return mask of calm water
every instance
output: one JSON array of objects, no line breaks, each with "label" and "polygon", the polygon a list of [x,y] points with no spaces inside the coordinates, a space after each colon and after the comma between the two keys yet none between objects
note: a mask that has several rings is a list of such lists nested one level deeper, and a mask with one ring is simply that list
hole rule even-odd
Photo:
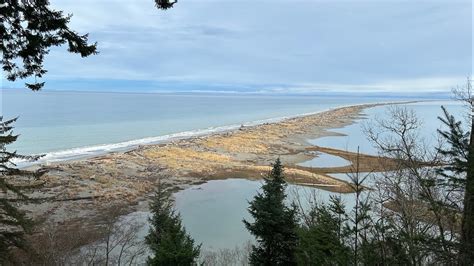
[{"label": "calm water", "polygon": [[308,167],[341,167],[346,166],[351,164],[350,161],[344,159],[338,156],[336,156],[324,153],[319,153],[316,157],[312,159],[298,164],[298,165]]},{"label": "calm water", "polygon": [[[368,127],[374,123],[373,119],[386,119],[389,115],[390,107],[384,106],[369,108],[364,111],[366,117],[357,121],[353,124],[348,126],[330,130],[342,134],[346,136],[331,136],[308,140],[312,144],[325,147],[329,147],[356,152],[359,147],[361,153],[372,154],[377,154],[377,151],[373,144],[368,140],[364,131],[364,127]],[[441,124],[437,117],[443,115],[441,107],[442,105],[446,107],[450,113],[462,121],[464,108],[460,103],[453,101],[434,101],[432,102],[424,102],[409,104],[397,105],[397,107],[404,108],[414,111],[421,124],[419,128],[420,137],[424,139],[428,143],[435,143],[437,136],[437,129],[440,128]]]},{"label": "calm water", "polygon": [[[253,181],[234,179],[229,180],[213,181],[176,193],[176,205],[182,216],[185,225],[193,237],[199,242],[203,243],[204,248],[210,249],[221,248],[230,248],[243,244],[247,241],[252,239],[242,223],[242,218],[249,219],[247,211],[248,203],[258,191],[261,185],[261,181]],[[327,137],[311,140],[313,143],[324,146],[355,151],[359,145],[362,152],[372,153],[376,154],[376,151],[365,137],[362,125],[375,117],[387,117],[387,107],[377,107],[366,110],[367,119],[360,119],[358,123],[334,130],[348,136]],[[421,129],[425,132],[420,135],[430,141],[434,141],[435,133],[440,124],[436,117],[441,114],[440,105],[447,106],[453,115],[461,117],[462,107],[454,102],[433,102],[407,105],[407,108],[413,109],[423,123]],[[291,201],[297,193],[304,198],[310,197],[314,192],[320,201],[328,203],[330,195],[340,195],[345,203],[347,208],[351,208],[354,204],[354,198],[352,194],[339,194],[313,188],[309,188],[290,185],[287,190]],[[342,158],[324,155],[320,157],[303,163],[308,166],[322,166],[327,167],[340,165],[346,163]],[[332,176],[343,180],[350,181],[349,175],[343,174],[332,174]],[[370,186],[377,174],[373,174],[366,182]],[[337,165],[331,165],[332,161]],[[366,173],[361,173],[362,177]]]},{"label": "calm water", "polygon": [[19,116],[15,132],[22,135],[12,147],[25,154],[46,154],[44,161],[55,161],[93,155],[133,147],[138,145],[157,142],[178,137],[183,137],[236,128],[243,124],[251,124],[260,123],[264,120],[275,120],[279,118],[320,111],[338,106],[371,102],[400,100],[394,99],[343,97],[290,96],[247,95],[169,94],[96,93],[70,92],[32,92],[25,90],[2,90],[2,114],[7,118]]},{"label": "calm water", "polygon": [[[210,181],[204,184],[192,187],[174,194],[176,202],[176,207],[181,214],[186,229],[197,242],[203,244],[203,249],[208,250],[214,250],[224,248],[232,248],[243,245],[248,241],[253,241],[253,237],[246,230],[242,221],[244,219],[251,219],[247,211],[248,203],[257,193],[261,185],[261,181],[252,181],[241,179],[229,179],[227,180],[218,180]],[[306,199],[315,198],[319,201],[324,202],[328,202],[331,195],[340,195],[347,204],[352,207],[353,196],[349,194],[338,194],[312,188],[289,185],[287,191],[289,197],[289,201],[293,200],[296,196]],[[136,212],[126,216],[124,220],[135,219],[146,222],[150,214],[147,212]],[[145,224],[142,228],[139,235],[144,238],[148,231],[148,225]],[[302,207],[308,209],[307,203]]]}]

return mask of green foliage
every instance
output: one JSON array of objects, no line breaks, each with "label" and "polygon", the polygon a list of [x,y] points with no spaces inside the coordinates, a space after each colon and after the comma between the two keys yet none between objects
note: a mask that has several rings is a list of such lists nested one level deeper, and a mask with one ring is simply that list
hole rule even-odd
[{"label": "green foliage", "polygon": [[472,87],[472,80],[468,78],[466,86],[459,91],[454,91],[459,99],[465,102],[470,109],[468,127],[470,131],[464,132],[460,121],[456,121],[443,106],[444,118],[439,118],[447,128],[447,130],[439,130],[440,135],[448,142],[448,149],[439,149],[440,153],[446,156],[449,161],[447,165],[443,167],[442,173],[449,181],[447,188],[453,190],[459,190],[464,192],[464,199],[462,205],[462,216],[459,251],[459,265],[474,265],[474,95]]},{"label": "green foliage", "polygon": [[[44,86],[44,82],[38,82],[36,78],[42,78],[47,71],[43,64],[45,56],[50,52],[51,47],[67,44],[69,52],[79,54],[83,57],[86,57],[97,53],[97,43],[88,44],[88,34],[81,35],[68,27],[72,15],[66,15],[61,11],[52,9],[48,0],[36,0],[32,1],[16,0],[4,0],[0,6],[0,10],[2,15],[2,22],[0,25],[0,31],[2,35],[1,50],[3,55],[2,60],[3,70],[6,74],[6,78],[10,81],[34,77],[34,83],[25,83],[26,87],[34,91],[40,90]],[[155,0],[156,8],[165,10],[171,8],[177,1],[171,2],[168,0]]]},{"label": "green foliage", "polygon": [[461,122],[456,120],[454,116],[450,114],[444,106],[442,106],[444,117],[437,117],[443,123],[447,130],[438,129],[438,133],[445,139],[448,145],[448,148],[442,148],[438,149],[440,153],[449,159],[450,161],[442,170],[441,174],[448,177],[452,184],[458,186],[465,186],[465,177],[463,176],[466,172],[468,167],[469,143],[470,132],[464,132]]},{"label": "green foliage", "polygon": [[343,243],[347,230],[344,230],[343,225],[344,220],[342,219],[339,202],[327,206],[324,204],[318,205],[312,208],[308,222],[300,227],[298,233],[300,241],[299,245],[296,251],[296,256],[298,265],[348,265],[350,261],[350,257],[352,253],[351,249]]},{"label": "green foliage", "polygon": [[384,236],[384,240],[380,240],[375,237],[371,237],[361,242],[360,249],[359,260],[362,265],[412,265],[406,254],[403,246],[401,242],[397,239],[389,237]]},{"label": "green foliage", "polygon": [[165,10],[173,7],[176,2],[177,4],[177,0],[173,1],[165,0],[155,0],[155,4],[158,9],[162,9]]},{"label": "green foliage", "polygon": [[[36,78],[40,78],[47,72],[44,68],[43,63],[45,55],[49,53],[51,47],[68,43],[68,51],[72,53],[77,53],[84,57],[97,53],[96,48],[96,44],[88,44],[88,35],[81,35],[67,27],[70,21],[71,15],[64,15],[62,11],[58,11],[51,9],[50,4],[48,0],[25,1],[15,0],[5,0],[0,8],[3,18],[0,27],[2,34],[2,42],[1,46],[3,55],[2,62],[5,73],[8,80],[13,81],[24,78],[35,76],[35,83],[26,83],[27,87],[32,90],[39,90],[44,84],[44,82],[36,82]],[[18,65],[20,60],[23,65]]]},{"label": "green foliage", "polygon": [[33,187],[30,183],[31,179],[37,179],[45,172],[39,171],[28,171],[17,169],[12,161],[15,159],[37,160],[38,156],[25,156],[19,155],[15,152],[11,152],[7,151],[6,146],[16,141],[18,136],[12,134],[14,119],[3,121],[3,117],[0,116],[0,264],[8,259],[12,247],[25,249],[26,245],[24,237],[24,234],[30,231],[32,223],[31,220],[26,217],[24,213],[17,208],[17,203],[20,202],[30,201],[29,197],[24,193],[26,190]]},{"label": "green foliage", "polygon": [[290,208],[285,205],[286,193],[285,194],[286,182],[284,178],[283,167],[279,159],[273,164],[273,168],[264,181],[262,188],[262,192],[259,192],[250,203],[248,210],[255,222],[244,221],[245,227],[257,238],[257,245],[253,246],[252,252],[250,256],[250,264],[255,265],[295,265],[296,261],[294,253],[298,243],[297,230],[296,208],[293,206]]},{"label": "green foliage", "polygon": [[186,232],[181,220],[180,216],[174,209],[173,204],[168,193],[162,190],[161,185],[159,185],[158,189],[155,193],[151,206],[152,217],[150,219],[151,226],[145,241],[153,253],[154,257],[148,257],[147,265],[195,265],[200,252],[200,245],[195,245],[193,240]]}]

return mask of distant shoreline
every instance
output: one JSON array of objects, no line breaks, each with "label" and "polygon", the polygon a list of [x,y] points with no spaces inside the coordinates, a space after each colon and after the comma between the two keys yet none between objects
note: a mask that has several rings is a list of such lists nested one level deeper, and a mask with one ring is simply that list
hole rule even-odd
[{"label": "distant shoreline", "polygon": [[[157,144],[145,145],[122,152],[113,152],[91,158],[33,166],[34,169],[40,167],[49,172],[42,178],[44,185],[35,195],[43,199],[51,198],[55,201],[44,200],[41,207],[34,205],[27,208],[34,216],[57,222],[84,218],[95,220],[102,210],[113,203],[131,206],[143,201],[153,191],[158,180],[164,185],[173,190],[180,190],[195,184],[200,184],[209,180],[233,178],[260,179],[270,168],[276,157],[280,157],[286,168],[287,180],[292,183],[316,187],[327,190],[346,193],[353,191],[345,181],[334,178],[327,174],[335,171],[340,173],[350,171],[350,167],[342,167],[331,169],[302,167],[297,164],[315,157],[314,150],[339,156],[349,161],[354,161],[354,154],[350,152],[315,147],[306,142],[310,138],[334,135],[329,129],[345,126],[354,123],[355,119],[361,118],[361,112],[367,108],[390,104],[405,104],[410,102],[381,103],[352,105],[295,117],[282,119],[277,122],[260,124],[217,133],[172,140]],[[377,164],[378,156],[361,156],[361,166],[368,169]]]},{"label": "distant shoreline", "polygon": [[90,159],[97,157],[104,156],[111,153],[122,152],[127,152],[145,146],[155,145],[187,139],[231,132],[239,129],[242,125],[246,127],[252,127],[270,123],[270,124],[282,122],[289,119],[299,118],[309,116],[316,115],[320,113],[329,112],[340,108],[355,107],[369,105],[407,104],[421,101],[389,101],[391,102],[366,103],[347,105],[343,105],[314,112],[309,112],[292,115],[245,122],[241,124],[233,124],[206,128],[179,132],[158,136],[135,139],[116,143],[92,145],[44,153],[42,158],[33,162],[20,161],[16,162],[20,168],[28,168],[32,166],[42,165],[52,165]]},{"label": "distant shoreline", "polygon": [[[278,122],[266,123],[205,135],[173,140],[161,143],[137,147],[124,152],[113,152],[91,158],[55,163],[48,165],[36,165],[31,168],[42,168],[48,172],[40,179],[44,184],[30,196],[38,200],[39,204],[27,204],[22,207],[36,220],[43,221],[43,225],[51,224],[60,224],[65,231],[74,226],[89,230],[113,213],[115,218],[139,210],[145,212],[148,208],[148,198],[155,189],[158,181],[167,189],[175,192],[209,181],[235,178],[258,180],[271,169],[270,165],[278,157],[283,161],[287,182],[341,193],[353,193],[353,188],[345,181],[332,177],[330,173],[347,173],[352,171],[352,166],[325,168],[308,168],[298,164],[316,157],[315,151],[337,156],[353,163],[358,158],[361,172],[370,172],[381,167],[380,160],[384,160],[384,168],[391,163],[390,159],[310,145],[307,140],[325,136],[338,135],[330,130],[352,124],[358,119],[363,118],[362,113],[367,108],[391,104],[406,104],[411,102],[392,102],[352,105],[284,119]],[[111,212],[119,206],[122,212]]]},{"label": "distant shoreline", "polygon": [[[303,93],[291,93],[289,92],[279,93],[272,91],[263,92],[261,91],[227,91],[223,90],[219,91],[194,90],[172,91],[116,91],[86,90],[82,88],[80,89],[65,90],[57,89],[43,89],[40,93],[78,93],[117,94],[130,94],[147,95],[151,94],[168,95],[181,95],[185,96],[187,95],[191,96],[196,95],[213,95],[220,96],[218,95],[226,96],[230,95],[253,96],[264,96],[277,97],[286,96],[303,97],[307,96],[320,97],[330,97],[347,96],[348,92],[340,91],[317,93],[319,92]],[[352,92],[350,93],[356,97],[379,98],[381,97],[392,98],[405,98],[407,102],[412,100],[419,101],[433,101],[448,100],[452,99],[451,91],[444,92],[434,91],[429,91],[417,94],[413,93],[407,97],[405,92],[387,92],[383,93],[375,92]],[[32,93],[25,88],[0,88],[0,93],[4,91],[19,91],[27,93]]]}]

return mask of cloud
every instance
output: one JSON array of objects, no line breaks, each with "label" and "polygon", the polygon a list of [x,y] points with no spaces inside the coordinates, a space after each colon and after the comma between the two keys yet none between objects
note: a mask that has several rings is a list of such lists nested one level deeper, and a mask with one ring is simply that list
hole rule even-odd
[{"label": "cloud", "polygon": [[46,88],[55,84],[52,80],[60,80],[61,88],[49,87],[55,89],[67,89],[74,80],[87,80],[96,87],[103,86],[105,90],[114,90],[109,86],[119,80],[149,81],[159,87],[161,82],[167,86],[171,82],[201,85],[205,84],[218,90],[220,86],[238,88],[252,86],[254,91],[262,89],[269,90],[268,84],[285,84],[280,87],[272,85],[274,91],[351,90],[373,91],[380,90],[395,90],[409,93],[411,87],[420,90],[438,90],[458,84],[457,78],[472,74],[472,1],[298,1],[290,0],[268,1],[235,1],[199,0],[180,1],[172,10],[158,11],[151,0],[124,1],[96,0],[75,1],[57,0],[51,3],[58,9],[74,14],[71,26],[82,33],[90,32],[90,40],[98,41],[100,54],[84,59],[67,53],[64,48],[54,49],[46,59]]},{"label": "cloud", "polygon": [[333,92],[348,92],[371,93],[398,92],[404,93],[425,92],[435,92],[446,93],[456,86],[461,85],[465,83],[466,77],[449,77],[441,78],[437,77],[435,78],[419,78],[415,79],[393,80],[382,81],[377,83],[357,84],[304,84],[290,85],[282,87],[271,87],[260,90],[259,92],[266,93],[272,92],[277,93],[310,93]]}]

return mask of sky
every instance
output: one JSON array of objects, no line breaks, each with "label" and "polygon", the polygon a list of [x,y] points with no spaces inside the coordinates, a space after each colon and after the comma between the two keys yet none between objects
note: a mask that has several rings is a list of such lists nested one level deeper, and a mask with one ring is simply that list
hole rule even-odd
[{"label": "sky", "polygon": [[[86,58],[67,53],[66,47],[53,49],[46,59],[45,66],[48,72],[44,79],[47,90],[122,91],[157,92],[192,91],[279,93],[373,92],[380,93],[398,92],[403,94],[449,92],[452,87],[464,84],[467,76],[472,75],[472,0],[427,0],[423,1],[407,0],[340,1],[336,0],[315,1],[281,0],[252,1],[226,0],[180,0],[172,9],[165,11],[155,9],[153,0],[51,0],[52,7],[73,14],[70,27],[81,33],[89,33],[90,40],[98,42],[99,54]],[[3,84],[9,88],[23,85],[19,82]]]}]

